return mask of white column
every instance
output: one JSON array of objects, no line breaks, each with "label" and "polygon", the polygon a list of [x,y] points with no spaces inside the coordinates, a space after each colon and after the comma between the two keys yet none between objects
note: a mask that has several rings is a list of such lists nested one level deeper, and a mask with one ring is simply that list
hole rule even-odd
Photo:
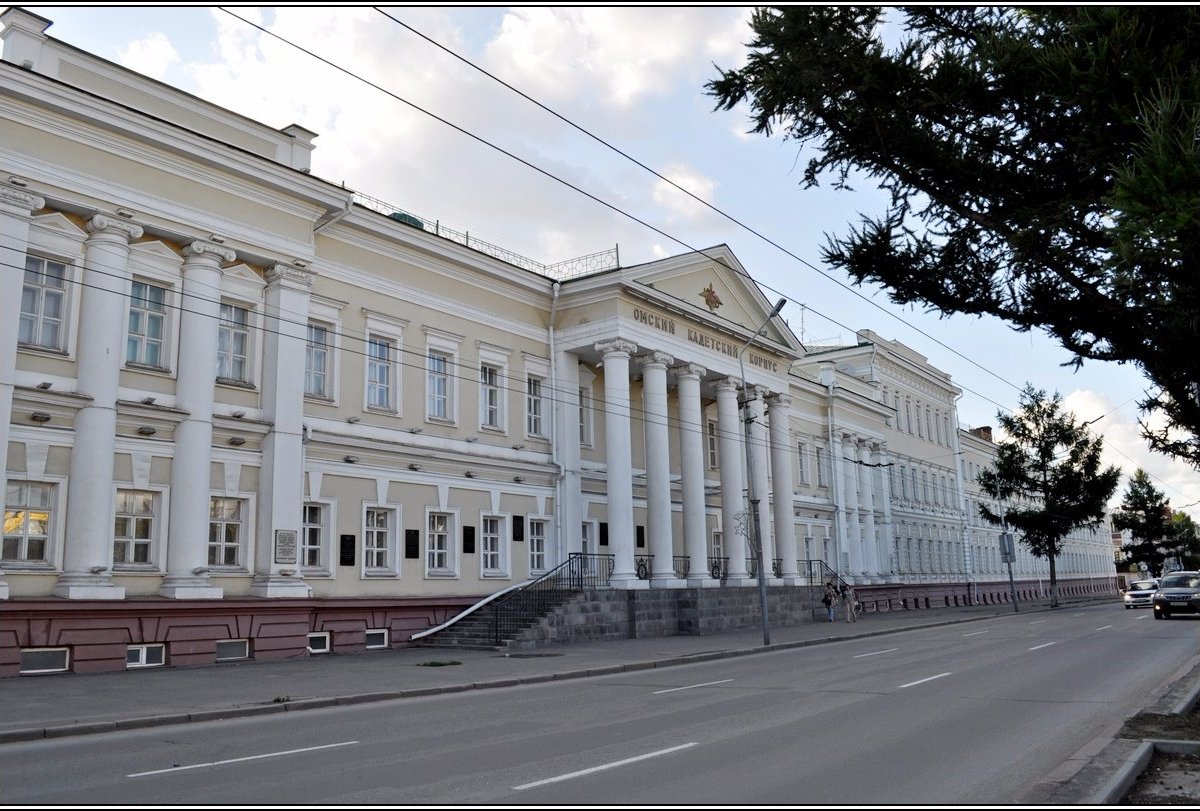
[{"label": "white column", "polygon": [[874,461],[881,466],[881,490],[882,506],[881,513],[884,548],[881,566],[885,582],[899,582],[901,569],[899,540],[896,535],[896,527],[893,520],[891,506],[893,494],[891,488],[892,472],[895,468],[885,445],[878,443],[875,447]]},{"label": "white column", "polygon": [[786,585],[800,584],[800,573],[797,566],[794,508],[794,484],[792,458],[795,450],[790,429],[790,410],[793,399],[783,394],[775,394],[767,399],[770,436],[770,447],[776,555],[782,559],[781,575]]},{"label": "white column", "polygon": [[[774,546],[769,492],[767,434],[761,390],[751,384],[745,394],[745,417],[749,422],[749,449],[752,460],[753,494],[758,501],[757,510],[757,524],[754,536],[756,543],[761,543],[762,555],[762,564],[765,568],[765,577],[769,579],[773,577]],[[758,548],[749,548],[748,553],[752,559],[758,555]]]},{"label": "white column", "polygon": [[606,452],[608,510],[608,537],[614,560],[614,569],[609,581],[612,587],[630,589],[648,588],[648,582],[638,579],[634,564],[635,527],[633,517],[629,366],[630,357],[637,349],[637,345],[620,339],[596,344],[595,348],[603,357],[605,400]]},{"label": "white column", "polygon": [[[14,389],[14,381],[23,284],[23,273],[31,221],[31,213],[46,206],[43,198],[12,186],[0,186],[0,269],[5,270],[0,275],[0,498],[7,494],[7,454]],[[0,599],[9,599],[9,587],[0,569]]]},{"label": "white column", "polygon": [[312,589],[303,581],[299,556],[300,523],[304,497],[303,480],[305,464],[303,438],[304,393],[308,313],[313,275],[299,261],[291,265],[277,264],[268,270],[264,304],[265,317],[262,403],[263,419],[273,424],[263,443],[259,491],[256,558],[250,593],[254,596],[274,598],[309,597]]},{"label": "white column", "polygon": [[706,369],[697,365],[689,364],[675,369],[679,404],[679,442],[680,452],[684,547],[689,560],[688,587],[711,587],[719,585],[719,581],[711,577],[708,556],[706,508],[704,489],[704,451],[705,429],[700,392],[700,379],[706,375]]},{"label": "white column", "polygon": [[674,548],[671,509],[670,458],[668,422],[667,368],[674,363],[674,358],[667,353],[654,352],[640,359],[643,375],[643,418],[646,447],[648,531],[651,557],[651,586],[655,588],[683,588],[687,583],[675,575],[673,557]]},{"label": "white column", "polygon": [[555,359],[560,401],[560,407],[556,409],[555,457],[561,471],[556,494],[556,525],[553,536],[558,539],[551,561],[556,564],[565,561],[571,552],[581,552],[582,497],[580,415],[579,391],[580,385],[579,357],[573,352],[561,351]]},{"label": "white column", "polygon": [[731,378],[716,382],[718,413],[719,454],[721,487],[722,533],[724,552],[728,559],[726,585],[757,585],[757,579],[749,577],[746,564],[746,550],[745,521],[749,521],[743,483],[744,455],[743,433],[738,414],[738,385]]},{"label": "white column", "polygon": [[880,576],[878,541],[878,533],[875,519],[876,507],[876,484],[878,468],[873,466],[868,442],[863,440],[857,450],[860,462],[858,466],[859,472],[861,499],[861,510],[863,517],[863,539],[864,569],[870,578],[875,579]]},{"label": "white column", "polygon": [[116,406],[123,353],[124,326],[128,310],[130,240],[141,237],[143,227],[108,215],[95,215],[86,225],[90,235],[85,244],[77,351],[77,392],[91,399],[75,416],[73,445],[70,459],[63,569],[53,591],[55,596],[73,599],[123,599],[125,590],[110,581],[113,558],[112,518],[114,510],[113,474],[116,426]]},{"label": "white column", "polygon": [[855,461],[857,457],[857,438],[847,433],[840,442],[839,455],[845,482],[846,520],[846,532],[847,544],[844,550],[848,553],[848,573],[857,579],[861,579],[863,573],[862,556],[862,531],[860,509],[858,466]]},{"label": "white column", "polygon": [[184,248],[179,355],[176,391],[176,405],[190,415],[180,422],[175,431],[175,454],[172,465],[171,488],[171,511],[168,532],[167,573],[159,592],[164,596],[185,599],[220,599],[224,590],[209,582],[208,537],[211,486],[212,418],[217,361],[218,327],[222,264],[234,261],[235,252],[223,246],[196,240]]}]

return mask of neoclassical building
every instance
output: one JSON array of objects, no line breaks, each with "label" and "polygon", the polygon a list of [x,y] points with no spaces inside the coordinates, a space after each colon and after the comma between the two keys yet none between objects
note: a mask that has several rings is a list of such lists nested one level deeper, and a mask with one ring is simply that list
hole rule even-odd
[{"label": "neoclassical building", "polygon": [[[5,521],[0,572],[0,675],[188,664],[392,647],[487,597],[538,578],[578,553],[606,561],[614,589],[737,589],[757,583],[756,543],[760,535],[771,588],[799,588],[837,574],[890,604],[1003,577],[990,563],[996,539],[969,523],[965,439],[956,422],[954,383],[915,352],[863,330],[855,347],[806,349],[726,245],[625,268],[611,251],[544,266],[311,174],[315,134],[298,125],[272,129],[48,37],[50,21],[17,7],[0,14],[0,308],[0,448],[5,448]],[[1072,550],[1071,572],[1087,574],[1100,551],[1112,570],[1107,533]],[[986,465],[987,446],[974,437],[969,452]]]}]

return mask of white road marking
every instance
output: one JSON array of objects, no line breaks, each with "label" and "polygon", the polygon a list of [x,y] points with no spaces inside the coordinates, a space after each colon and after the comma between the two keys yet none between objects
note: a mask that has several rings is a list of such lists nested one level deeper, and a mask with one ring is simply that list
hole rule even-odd
[{"label": "white road marking", "polygon": [[1029,651],[1033,651],[1048,647],[1057,644],[1054,642],[1045,643],[1028,649]]},{"label": "white road marking", "polygon": [[517,791],[571,779],[668,754],[695,746],[697,742],[691,742],[685,744],[646,754],[558,776],[513,787]]},{"label": "white road marking", "polygon": [[885,653],[892,652],[899,650],[898,648],[892,648],[894,649],[889,649],[871,652],[857,655],[851,658],[860,658],[877,655]]},{"label": "white road marking", "polygon": [[901,685],[895,689],[901,689],[931,681],[951,675],[953,675],[949,672],[944,673],[922,679]]},{"label": "white road marking", "polygon": [[988,633],[989,631],[983,630],[985,631],[980,631],[964,634],[962,635],[965,637],[979,635]]},{"label": "white road marking", "polygon": [[130,778],[160,774],[234,763],[328,749],[359,744],[358,740],[339,743],[270,753],[206,763],[202,763],[143,772],[125,775]]},{"label": "white road marking", "polygon": [[1038,624],[1046,622],[1046,620],[1038,620],[1034,621],[1031,621],[1030,624]]},{"label": "white road marking", "polygon": [[1108,625],[1095,629],[1096,631],[1105,630],[1114,627],[1113,625]]},{"label": "white road marking", "polygon": [[683,690],[691,689],[699,687],[710,686],[730,682],[734,680],[732,678],[723,680],[706,683],[695,684],[686,686],[655,691],[651,694],[660,694]]}]

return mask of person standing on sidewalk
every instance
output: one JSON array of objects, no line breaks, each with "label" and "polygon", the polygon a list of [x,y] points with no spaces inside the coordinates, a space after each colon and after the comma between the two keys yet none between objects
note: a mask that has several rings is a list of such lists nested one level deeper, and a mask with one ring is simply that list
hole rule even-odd
[{"label": "person standing on sidewalk", "polygon": [[834,621],[836,608],[838,601],[838,594],[831,581],[827,582],[822,602],[826,606],[828,619],[829,623]]},{"label": "person standing on sidewalk", "polygon": [[843,587],[842,600],[845,610],[845,622],[856,622],[858,617],[857,606],[857,597],[852,585],[847,584]]}]

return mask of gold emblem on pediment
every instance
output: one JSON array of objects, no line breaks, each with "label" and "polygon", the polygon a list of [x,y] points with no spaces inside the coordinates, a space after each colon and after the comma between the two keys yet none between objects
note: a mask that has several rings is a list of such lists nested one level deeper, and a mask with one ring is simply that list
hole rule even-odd
[{"label": "gold emblem on pediment", "polygon": [[703,299],[710,311],[714,311],[722,305],[721,300],[710,282],[708,286],[702,290],[699,294]]}]

